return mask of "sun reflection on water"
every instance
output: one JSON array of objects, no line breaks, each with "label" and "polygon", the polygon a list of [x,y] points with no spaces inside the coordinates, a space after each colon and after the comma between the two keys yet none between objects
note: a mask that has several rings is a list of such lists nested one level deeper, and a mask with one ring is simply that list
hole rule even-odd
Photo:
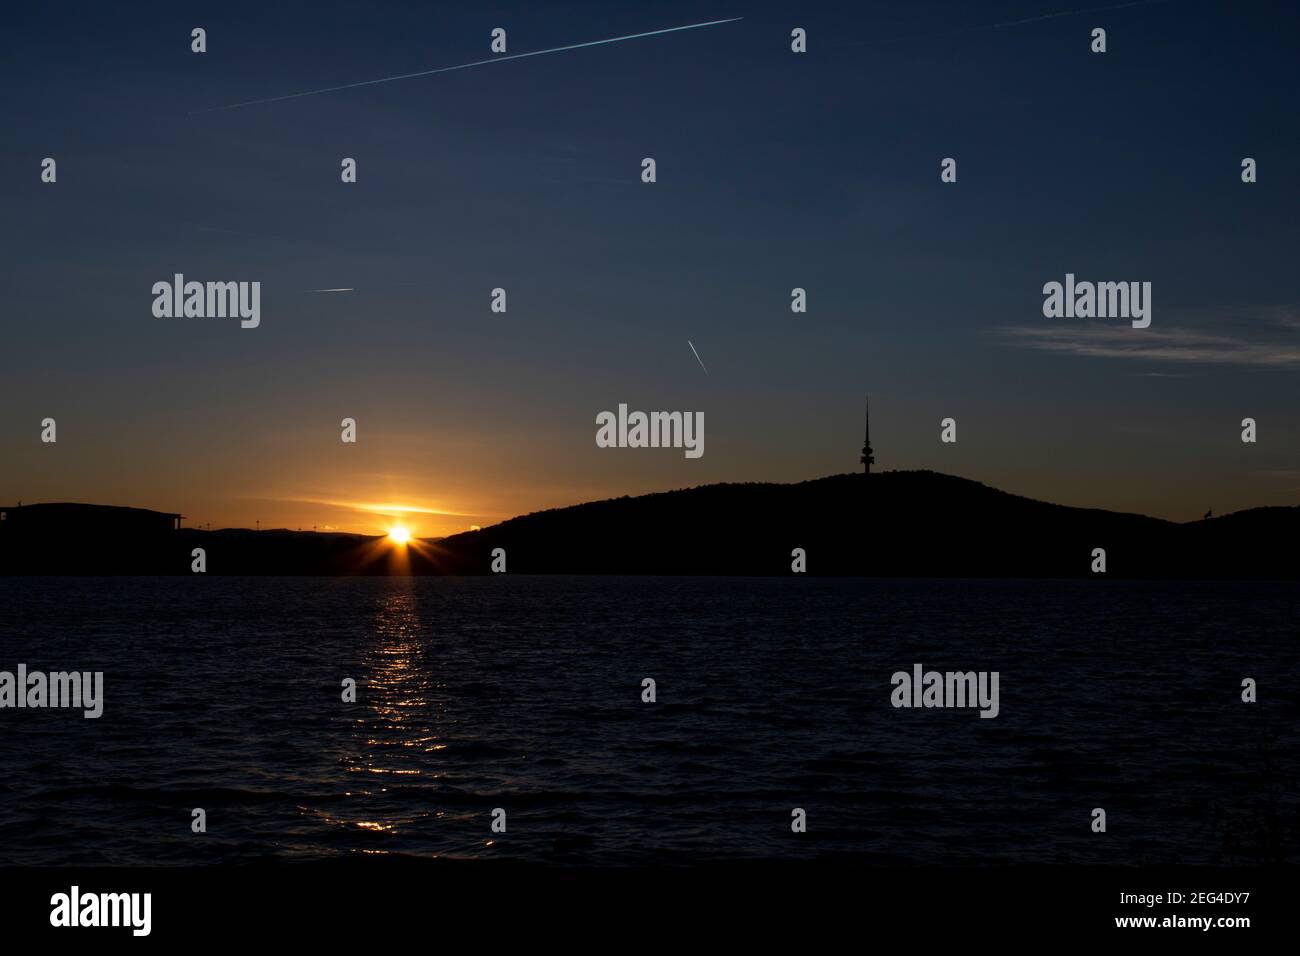
[{"label": "sun reflection on water", "polygon": [[[354,722],[356,749],[342,757],[342,767],[354,783],[341,794],[347,799],[323,815],[329,823],[378,836],[395,836],[442,814],[418,796],[421,780],[434,781],[441,775],[427,766],[428,754],[446,748],[437,729],[438,705],[433,696],[441,688],[426,657],[428,637],[423,631],[415,585],[410,578],[389,578],[376,606],[368,645],[362,655],[363,676],[358,682],[358,706],[363,708]],[[424,804],[428,809],[413,810],[411,804]],[[387,852],[369,846],[366,852]],[[414,799],[411,788],[418,788]]]}]

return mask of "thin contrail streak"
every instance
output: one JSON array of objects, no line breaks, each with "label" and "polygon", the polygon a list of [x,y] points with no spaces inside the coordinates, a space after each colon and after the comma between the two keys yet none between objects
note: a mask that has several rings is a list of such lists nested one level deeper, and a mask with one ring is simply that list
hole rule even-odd
[{"label": "thin contrail streak", "polygon": [[1138,6],[1144,6],[1158,3],[1171,2],[1171,0],[1132,0],[1132,2],[1121,3],[1056,12],[1027,18],[988,25],[989,29],[1023,24],[1056,18],[1094,12],[1100,12]]},{"label": "thin contrail streak", "polygon": [[326,289],[303,290],[306,292],[311,293],[326,293],[349,292],[354,291],[354,288],[328,288]]},{"label": "thin contrail streak", "polygon": [[690,347],[701,367],[707,375],[707,369],[704,365],[697,352],[692,342],[688,339],[688,344]]},{"label": "thin contrail streak", "polygon": [[1130,0],[1130,2],[1117,3],[1108,5],[1059,11],[1016,20],[952,29],[913,34],[885,39],[861,41],[836,45],[834,49],[879,43],[884,44],[914,39],[953,35],[984,30],[997,29],[1087,13],[1100,12],[1172,2],[1177,0]]},{"label": "thin contrail streak", "polygon": [[431,75],[512,60],[567,51],[723,24],[740,21],[741,17],[692,24],[540,50],[510,55],[503,55],[463,64],[407,74],[381,78],[280,96],[243,102],[204,110],[198,112],[213,112],[281,101],[366,86]]}]

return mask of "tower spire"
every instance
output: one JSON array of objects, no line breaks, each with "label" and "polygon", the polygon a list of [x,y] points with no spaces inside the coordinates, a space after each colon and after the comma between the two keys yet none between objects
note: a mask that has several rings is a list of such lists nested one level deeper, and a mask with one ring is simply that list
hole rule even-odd
[{"label": "tower spire", "polygon": [[875,461],[873,451],[871,447],[869,433],[869,395],[867,395],[866,410],[864,440],[860,461],[864,466],[864,474],[869,475],[871,466]]}]

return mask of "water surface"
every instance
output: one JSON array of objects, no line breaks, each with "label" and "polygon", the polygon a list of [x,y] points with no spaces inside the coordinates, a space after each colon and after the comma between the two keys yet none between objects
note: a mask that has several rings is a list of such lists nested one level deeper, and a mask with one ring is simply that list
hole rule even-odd
[{"label": "water surface", "polygon": [[[0,864],[175,864],[376,854],[610,864],[823,857],[872,863],[1251,863],[1296,858],[1300,588],[1294,584],[739,578],[580,578],[504,576],[485,578],[11,578],[0,581],[0,669],[104,670],[104,716],[88,721],[77,711],[0,709]],[[940,670],[998,670],[1001,715],[980,720],[976,710],[892,708],[890,675],[918,663]],[[1241,679],[1258,680],[1260,703],[1241,703]],[[1091,808],[1107,809],[1108,833],[1090,832]],[[190,832],[193,807],[207,810],[208,833]],[[791,833],[790,811],[805,808],[809,832]],[[507,810],[507,833],[489,831],[494,807]],[[641,703],[644,677],[657,681],[657,703]],[[357,680],[357,703],[343,703],[341,681]]]}]

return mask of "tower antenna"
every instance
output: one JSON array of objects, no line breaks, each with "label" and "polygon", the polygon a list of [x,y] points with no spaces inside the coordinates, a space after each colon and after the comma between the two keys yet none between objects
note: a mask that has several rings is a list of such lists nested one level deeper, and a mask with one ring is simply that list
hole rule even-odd
[{"label": "tower antenna", "polygon": [[864,466],[864,474],[869,476],[871,466],[875,461],[873,451],[870,443],[869,428],[869,395],[867,395],[864,440],[860,461]]}]

